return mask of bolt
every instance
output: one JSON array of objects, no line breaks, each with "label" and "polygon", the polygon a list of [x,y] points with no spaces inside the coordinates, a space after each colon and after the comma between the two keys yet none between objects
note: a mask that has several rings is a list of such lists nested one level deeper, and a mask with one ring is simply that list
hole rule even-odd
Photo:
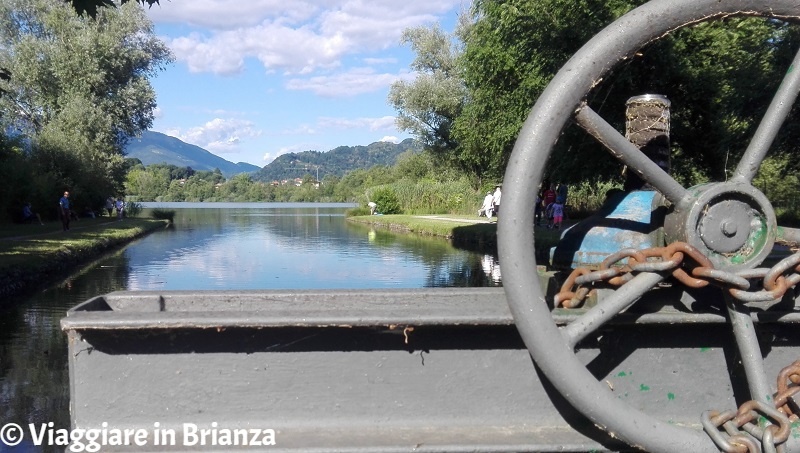
[{"label": "bolt", "polygon": [[722,232],[728,237],[732,237],[736,235],[738,228],[737,223],[729,220],[725,220],[721,225]]}]

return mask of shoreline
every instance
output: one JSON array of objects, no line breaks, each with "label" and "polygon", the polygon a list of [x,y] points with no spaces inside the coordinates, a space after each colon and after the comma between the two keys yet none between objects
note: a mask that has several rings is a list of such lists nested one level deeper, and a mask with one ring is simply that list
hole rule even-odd
[{"label": "shoreline", "polygon": [[101,218],[96,221],[80,221],[70,231],[36,230],[39,225],[31,225],[32,234],[1,238],[0,243],[0,301],[0,307],[9,303],[11,298],[18,298],[37,289],[49,284],[78,267],[109,252],[157,230],[168,227],[169,223],[163,220],[132,218],[127,218],[123,221],[113,221]]}]

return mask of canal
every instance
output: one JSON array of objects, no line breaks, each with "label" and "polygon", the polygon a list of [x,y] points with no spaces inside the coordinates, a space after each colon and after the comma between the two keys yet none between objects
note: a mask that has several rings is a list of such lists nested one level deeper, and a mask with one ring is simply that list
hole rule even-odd
[{"label": "canal", "polygon": [[[60,328],[60,320],[68,309],[93,296],[119,290],[224,290],[408,288],[501,286],[497,256],[455,249],[446,240],[393,233],[346,221],[344,214],[349,204],[231,203],[207,204],[187,203],[151,203],[146,206],[175,209],[177,213],[173,227],[152,234],[87,265],[65,278],[0,312],[0,422],[27,425],[53,422],[55,428],[69,428],[69,389],[66,339]],[[21,444],[15,451],[35,451]],[[12,451],[0,443],[0,452]]]}]

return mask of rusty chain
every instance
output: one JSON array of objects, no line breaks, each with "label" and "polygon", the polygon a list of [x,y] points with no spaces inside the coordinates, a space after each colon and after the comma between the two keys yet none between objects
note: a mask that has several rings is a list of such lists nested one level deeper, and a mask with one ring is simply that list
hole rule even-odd
[{"label": "rusty chain", "polygon": [[[784,259],[771,268],[748,269],[733,273],[715,268],[712,262],[696,248],[684,242],[676,242],[664,247],[657,247],[640,250],[630,249],[623,249],[607,257],[601,264],[599,270],[593,271],[582,266],[572,271],[555,297],[555,307],[574,308],[579,307],[592,290],[595,284],[601,282],[613,286],[620,286],[632,279],[636,272],[670,272],[675,279],[692,288],[701,288],[711,284],[725,289],[736,299],[743,302],[762,302],[780,299],[790,289],[800,283],[800,252],[795,253]],[[762,279],[762,289],[751,291],[751,280]],[[620,263],[627,258],[627,263]]]},{"label": "rusty chain", "polygon": [[[724,412],[708,411],[703,414],[701,424],[720,450],[729,453],[783,452],[782,444],[788,439],[793,423],[797,422],[799,409],[797,403],[793,398],[800,390],[800,359],[781,370],[777,379],[777,391],[773,396],[773,406],[760,401],[750,400],[741,405],[737,411],[728,411]],[[753,422],[763,417],[774,424],[762,427]],[[761,440],[762,450],[756,440]]]},{"label": "rusty chain", "polygon": [[[633,278],[636,272],[668,272],[678,281],[692,288],[701,288],[712,284],[726,290],[736,299],[743,302],[773,301],[782,298],[786,292],[800,283],[800,252],[794,249],[794,253],[770,268],[747,269],[733,273],[715,268],[712,262],[696,248],[684,242],[676,242],[667,246],[644,249],[623,249],[607,257],[596,271],[581,266],[572,271],[555,297],[555,307],[574,308],[579,307],[597,284],[603,283],[611,286],[622,286]],[[774,407],[760,401],[750,400],[741,405],[738,410],[722,412],[706,411],[701,420],[705,430],[721,451],[732,453],[782,452],[784,442],[788,439],[793,423],[798,422],[800,415],[800,408],[793,397],[800,392],[800,359],[780,371],[777,380],[777,390],[773,399]],[[761,289],[751,290],[754,286],[751,281],[761,279]],[[763,427],[756,424],[757,420],[769,420],[772,424]]]}]

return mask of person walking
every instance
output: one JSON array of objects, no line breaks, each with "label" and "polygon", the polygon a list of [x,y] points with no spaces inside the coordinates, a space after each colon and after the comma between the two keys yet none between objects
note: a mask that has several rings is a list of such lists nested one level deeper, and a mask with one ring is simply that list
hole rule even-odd
[{"label": "person walking", "polygon": [[109,196],[106,201],[105,203],[105,207],[108,213],[109,218],[112,217],[113,209],[114,211],[115,202],[113,197]]},{"label": "person walking", "polygon": [[552,204],[552,211],[553,219],[552,228],[560,229],[562,223],[563,217],[564,204],[558,199]]},{"label": "person walking", "polygon": [[70,211],[69,192],[65,191],[59,202],[60,213],[62,222],[63,231],[68,231],[69,229],[70,219],[71,215]]},{"label": "person walking", "polygon": [[123,219],[124,211],[124,202],[122,198],[121,197],[116,200],[117,220],[121,220]]},{"label": "person walking", "polygon": [[493,214],[494,206],[494,199],[493,195],[491,191],[488,191],[483,201],[483,209],[486,216],[491,222]]},{"label": "person walking", "polygon": [[495,215],[499,214],[502,192],[501,194],[501,185],[497,185],[494,192],[493,197],[493,210],[495,214]]}]

